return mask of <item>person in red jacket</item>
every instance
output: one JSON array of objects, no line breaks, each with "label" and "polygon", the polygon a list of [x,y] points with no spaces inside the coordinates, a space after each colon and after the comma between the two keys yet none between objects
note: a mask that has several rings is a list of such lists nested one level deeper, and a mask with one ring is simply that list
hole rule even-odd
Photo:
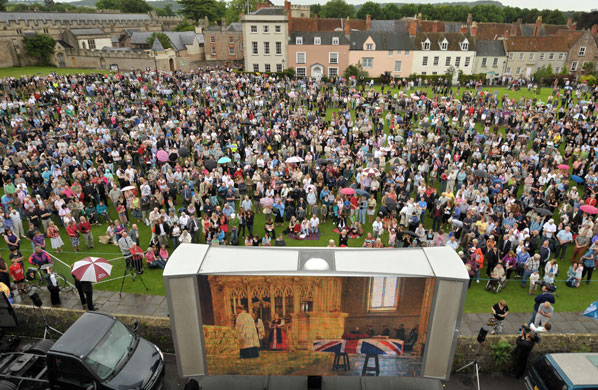
[{"label": "person in red jacket", "polygon": [[80,232],[87,249],[89,249],[94,248],[94,244],[91,224],[87,219],[86,217],[82,216],[80,218],[80,222],[78,226],[78,229]]},{"label": "person in red jacket", "polygon": [[80,243],[79,232],[76,222],[73,220],[66,228],[67,235],[68,235],[71,241],[72,247],[74,252],[78,252],[79,250]]}]

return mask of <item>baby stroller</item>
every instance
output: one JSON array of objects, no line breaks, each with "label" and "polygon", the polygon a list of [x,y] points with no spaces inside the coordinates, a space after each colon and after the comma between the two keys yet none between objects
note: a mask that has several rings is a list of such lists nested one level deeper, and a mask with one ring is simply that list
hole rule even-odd
[{"label": "baby stroller", "polygon": [[505,287],[507,283],[506,276],[501,278],[495,279],[491,279],[487,282],[486,287],[485,287],[487,291],[490,291],[494,293],[498,293]]}]

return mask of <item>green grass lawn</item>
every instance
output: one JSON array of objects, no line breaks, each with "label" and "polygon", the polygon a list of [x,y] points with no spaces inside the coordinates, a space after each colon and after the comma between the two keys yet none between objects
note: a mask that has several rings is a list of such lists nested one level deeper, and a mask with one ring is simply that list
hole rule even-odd
[{"label": "green grass lawn", "polygon": [[[522,289],[517,281],[511,281],[499,295],[484,291],[485,280],[479,284],[473,283],[468,294],[465,307],[465,312],[489,312],[489,308],[499,299],[506,299],[511,310],[515,312],[526,312],[531,311],[534,299],[527,294],[527,289]],[[583,285],[575,290],[566,287],[563,281],[559,283],[556,311],[581,311],[598,298],[598,281],[589,286]],[[71,252],[70,242],[63,228],[61,232],[65,251],[57,254],[50,252],[69,265],[87,256],[103,257],[109,259],[121,256],[117,246],[100,244],[97,239],[100,235],[104,235],[107,225],[94,226],[95,248],[77,253]],[[146,269],[143,278],[150,291],[146,291],[138,279],[134,284],[131,279],[126,279],[123,291],[132,293],[162,295],[165,293],[161,270]],[[49,67],[0,68],[0,77],[16,76],[31,74],[56,72],[61,74],[72,73],[92,73],[97,71],[88,69],[60,69]],[[299,240],[286,240],[287,246],[326,246],[330,238],[338,242],[338,235],[334,233],[332,223],[329,221],[321,225],[321,241]],[[498,97],[506,94],[517,99],[524,97],[533,97],[534,93],[523,89],[519,91],[509,91],[503,87],[483,88],[483,90],[493,92],[498,90]],[[142,248],[146,249],[151,234],[150,228],[142,222],[134,221],[139,226]],[[121,278],[95,285],[97,289],[117,291],[121,288]],[[253,233],[263,236],[265,223],[263,214],[256,214]],[[124,272],[124,261],[120,259],[113,262],[114,267],[110,279],[122,276]],[[564,262],[560,262],[560,280],[564,279],[569,265],[568,260],[571,256],[572,248],[570,248]],[[545,101],[552,92],[550,88],[542,88],[538,99]],[[28,241],[24,240],[21,247],[24,255],[28,257],[32,251]],[[58,264],[55,269],[66,277],[69,273],[69,267]],[[350,247],[362,246],[364,238],[349,240]],[[336,109],[328,109],[326,115],[328,120]],[[431,226],[431,222],[426,215],[425,226],[428,230]],[[1,249],[6,258],[8,254],[5,244]],[[114,220],[117,214],[111,207],[111,215]],[[365,224],[366,232],[371,230],[371,224]],[[382,241],[387,243],[387,235],[382,235]],[[277,227],[275,232],[280,232],[283,228]],[[48,249],[51,243],[47,239]],[[243,238],[239,239],[243,246]],[[461,94],[466,90],[462,87]],[[431,96],[431,89],[427,90]]]},{"label": "green grass lawn", "polygon": [[44,75],[48,75],[50,73],[56,73],[62,75],[66,74],[97,73],[105,73],[108,71],[102,70],[89,69],[75,68],[59,68],[48,66],[28,66],[26,67],[20,67],[0,68],[0,78],[15,77],[27,76],[40,74]]}]

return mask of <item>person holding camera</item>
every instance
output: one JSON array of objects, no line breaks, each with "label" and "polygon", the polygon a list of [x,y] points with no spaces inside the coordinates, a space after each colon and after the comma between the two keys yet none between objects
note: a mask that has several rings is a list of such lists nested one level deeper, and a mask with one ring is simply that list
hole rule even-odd
[{"label": "person holding camera", "polygon": [[539,340],[538,335],[525,324],[520,330],[521,332],[516,341],[516,346],[512,353],[513,361],[513,375],[517,378],[521,378],[525,371],[529,357],[534,346]]}]

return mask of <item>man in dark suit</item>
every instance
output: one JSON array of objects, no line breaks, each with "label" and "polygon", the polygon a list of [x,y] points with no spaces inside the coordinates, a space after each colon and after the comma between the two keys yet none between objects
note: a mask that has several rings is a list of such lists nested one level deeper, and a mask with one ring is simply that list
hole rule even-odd
[{"label": "man in dark suit", "polygon": [[583,214],[577,207],[570,211],[567,215],[573,231],[577,231],[580,224],[581,224],[583,218]]},{"label": "man in dark suit", "polygon": [[551,250],[549,244],[550,243],[548,239],[547,239],[543,241],[538,253],[539,253],[540,257],[540,266],[539,270],[543,277],[545,265],[546,264],[550,258],[551,254]]}]

